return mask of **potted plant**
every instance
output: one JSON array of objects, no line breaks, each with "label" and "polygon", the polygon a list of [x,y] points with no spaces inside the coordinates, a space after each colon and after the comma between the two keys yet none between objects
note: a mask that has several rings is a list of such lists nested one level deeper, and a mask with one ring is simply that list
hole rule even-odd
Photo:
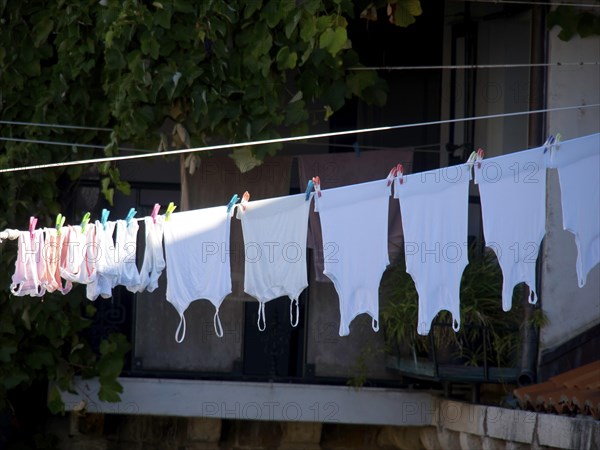
[{"label": "potted plant", "polygon": [[[417,335],[418,295],[410,274],[406,273],[403,255],[388,269],[381,286],[382,301],[381,318],[391,365],[405,375],[440,379],[444,377],[439,368],[444,368],[451,378],[453,373],[458,377],[483,376],[486,381],[497,376],[512,376],[517,370],[499,372],[498,368],[516,369],[519,365],[520,339],[520,327],[524,326],[523,286],[519,285],[515,290],[512,309],[505,313],[501,307],[502,275],[496,256],[492,251],[471,245],[469,249],[469,263],[465,269],[461,282],[460,301],[461,329],[455,333],[452,329],[450,312],[443,311],[437,315],[433,322],[428,336]],[[542,326],[545,319],[541,310],[537,308],[531,318],[538,326]],[[492,367],[492,377],[489,371]],[[450,370],[454,365],[455,371]]]}]

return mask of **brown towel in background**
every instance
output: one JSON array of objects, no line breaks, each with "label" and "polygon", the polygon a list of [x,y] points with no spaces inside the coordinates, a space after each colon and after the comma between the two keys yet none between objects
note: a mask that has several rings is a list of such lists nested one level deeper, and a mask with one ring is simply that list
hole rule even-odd
[{"label": "brown towel in background", "polygon": [[[406,174],[413,163],[413,148],[404,149],[362,152],[358,157],[355,153],[339,153],[304,155],[298,157],[298,167],[301,186],[305,186],[309,179],[318,175],[321,181],[321,188],[326,189],[382,179],[386,177],[391,169],[399,163],[404,164]],[[308,247],[312,249],[317,281],[330,282],[329,278],[323,274],[324,267],[322,233],[318,215],[312,207],[309,218]],[[397,199],[390,198],[389,220],[388,231],[388,249],[391,261],[402,251],[403,238],[399,206]]]},{"label": "brown towel in background", "polygon": [[[227,205],[233,195],[237,194],[240,199],[245,191],[249,191],[251,200],[257,200],[288,195],[290,190],[291,157],[277,156],[266,158],[263,164],[245,173],[241,173],[231,158],[223,157],[203,158],[199,167],[192,176],[185,167],[183,157],[181,161],[181,210],[188,210]],[[240,221],[233,216],[231,226],[230,250],[232,285],[232,293],[227,299],[250,300],[254,298],[244,293],[244,244]]]}]

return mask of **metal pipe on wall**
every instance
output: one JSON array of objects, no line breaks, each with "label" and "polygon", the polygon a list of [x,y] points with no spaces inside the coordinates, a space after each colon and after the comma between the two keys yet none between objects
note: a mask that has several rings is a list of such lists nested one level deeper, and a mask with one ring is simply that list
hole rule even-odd
[{"label": "metal pipe on wall", "polygon": [[[526,288],[526,293],[521,300],[524,310],[524,323],[521,329],[521,366],[517,384],[524,386],[536,382],[537,376],[537,364],[539,345],[539,331],[531,322],[534,310],[528,301],[530,292]],[[530,64],[547,63],[547,33],[546,22],[547,6],[536,5],[532,7],[531,20],[531,43]],[[547,68],[542,66],[531,66],[529,73],[529,109],[540,109],[545,108],[546,102]],[[545,139],[545,132],[546,114],[541,114],[529,116],[528,123],[528,148],[538,147]],[[537,270],[538,285],[541,278],[540,270]],[[538,269],[541,265],[538,257]],[[541,290],[536,286],[537,292]]]}]

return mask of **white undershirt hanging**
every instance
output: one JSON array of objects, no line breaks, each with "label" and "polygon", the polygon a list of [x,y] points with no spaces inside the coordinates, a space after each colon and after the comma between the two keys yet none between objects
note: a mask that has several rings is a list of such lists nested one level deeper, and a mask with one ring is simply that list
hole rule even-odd
[{"label": "white undershirt hanging", "polygon": [[167,287],[166,298],[175,308],[180,316],[180,322],[175,335],[176,342],[180,343],[184,340],[186,331],[185,311],[193,301],[201,299],[209,300],[215,306],[214,325],[217,336],[223,337],[223,329],[218,315],[220,306],[225,298],[232,291],[229,248],[231,215],[225,206],[175,213],[164,223],[164,238],[167,269]]},{"label": "white undershirt hanging", "polygon": [[[311,202],[311,196],[307,201],[305,193],[288,196],[247,202],[238,206],[237,217],[241,219],[245,249],[245,262],[244,291],[259,301],[258,326],[262,332],[266,326],[264,313],[265,303],[279,297],[286,296],[290,297],[290,324],[297,326],[299,313],[298,299],[303,290],[308,286],[306,256],[306,248],[309,210]],[[293,304],[295,304],[295,321],[293,311]]]},{"label": "white undershirt hanging", "polygon": [[546,211],[546,174],[545,147],[539,147],[534,149],[512,153],[476,162],[474,166],[475,180],[480,192],[484,235],[487,247],[493,249],[499,261],[503,276],[502,305],[504,311],[509,311],[511,307],[514,287],[524,281],[530,289],[529,303],[537,303],[536,284],[536,263],[542,239],[545,235]]},{"label": "white undershirt hanging", "polygon": [[600,261],[600,133],[571,140],[552,146],[551,150],[550,167],[557,168],[560,182],[562,205],[563,228],[574,234],[577,250],[576,269],[579,287],[583,287],[586,283],[587,275]]},{"label": "white undershirt hanging", "polygon": [[373,331],[379,331],[379,286],[383,272],[389,263],[388,250],[388,215],[391,187],[386,179],[325,190],[315,196],[315,210],[319,212],[323,237],[324,263],[324,274],[332,280],[339,298],[340,312],[340,322],[339,335],[344,336],[350,333],[350,324],[355,317],[362,313],[371,315]]},{"label": "white undershirt hanging", "polygon": [[428,335],[433,320],[440,311],[445,310],[452,314],[452,326],[455,332],[460,329],[460,286],[462,274],[468,262],[467,236],[468,232],[468,194],[471,175],[470,166],[466,164],[453,166],[396,178],[394,186],[395,197],[399,198],[405,243],[406,272],[411,275],[418,293],[419,302],[417,332],[421,335]]}]

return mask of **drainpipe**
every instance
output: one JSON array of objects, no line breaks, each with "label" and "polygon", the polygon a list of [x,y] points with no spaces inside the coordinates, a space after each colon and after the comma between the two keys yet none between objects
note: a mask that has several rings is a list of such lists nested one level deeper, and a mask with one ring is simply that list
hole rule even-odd
[{"label": "drainpipe", "polygon": [[[537,365],[539,341],[539,331],[534,327],[528,324],[533,313],[532,307],[528,302],[529,295],[524,295],[521,301],[523,306],[525,323],[521,330],[521,365],[518,380],[519,386],[525,386],[534,383],[537,377]],[[532,8],[531,25],[531,44],[530,63],[545,63],[547,59],[547,35],[546,22],[547,6],[535,4]],[[529,75],[529,110],[545,109],[546,105],[547,72],[545,67],[531,67]],[[546,114],[529,114],[528,125],[528,148],[539,147],[545,139]],[[538,285],[541,275],[538,270]],[[538,269],[541,265],[538,260]],[[541,291],[538,286],[537,291]]]}]

